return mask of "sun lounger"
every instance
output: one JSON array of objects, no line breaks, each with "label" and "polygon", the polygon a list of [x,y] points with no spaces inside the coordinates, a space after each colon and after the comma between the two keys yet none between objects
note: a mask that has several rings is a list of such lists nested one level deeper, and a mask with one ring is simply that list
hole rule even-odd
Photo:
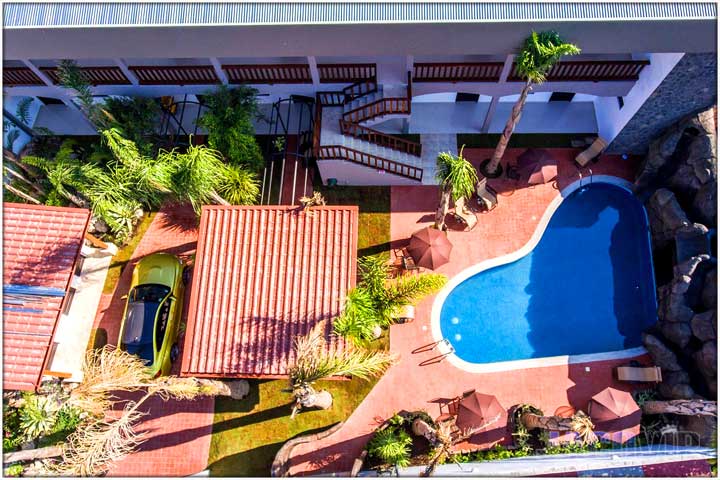
[{"label": "sun lounger", "polygon": [[585,150],[576,156],[575,161],[580,167],[584,167],[592,160],[601,154],[602,152],[608,145],[606,141],[600,137],[597,137],[593,143]]},{"label": "sun lounger", "polygon": [[401,252],[401,257],[402,267],[406,270],[410,271],[419,269],[411,255],[407,251],[404,247]]},{"label": "sun lounger", "polygon": [[487,183],[487,178],[483,177],[483,178],[479,180],[476,186],[476,192],[478,199],[478,203],[485,211],[489,211],[493,209],[497,206],[497,192],[491,187]]},{"label": "sun lounger", "polygon": [[465,204],[465,198],[459,198],[455,203],[455,215],[464,222],[467,226],[467,231],[472,230],[477,224],[477,218],[475,214],[470,210],[469,210]]},{"label": "sun lounger", "polygon": [[655,383],[660,383],[662,379],[661,371],[660,367],[654,366],[647,367],[637,366],[621,366],[616,368],[617,379],[620,381],[630,382]]}]

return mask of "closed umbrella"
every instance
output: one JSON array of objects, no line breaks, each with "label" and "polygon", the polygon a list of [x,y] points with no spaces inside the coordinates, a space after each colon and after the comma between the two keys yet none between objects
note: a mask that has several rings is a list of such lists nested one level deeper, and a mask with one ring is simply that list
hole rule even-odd
[{"label": "closed umbrella", "polygon": [[457,408],[457,415],[455,423],[460,430],[473,430],[477,433],[485,430],[507,416],[507,411],[500,404],[495,396],[474,392],[459,401]]},{"label": "closed umbrella", "polygon": [[411,236],[407,251],[414,260],[416,265],[433,270],[449,261],[452,245],[449,241],[444,233],[437,229],[427,227],[415,233]]},{"label": "closed umbrella", "polygon": [[542,184],[547,183],[557,178],[557,163],[548,150],[531,148],[522,153],[518,158],[517,165],[517,171],[521,179],[530,184]]},{"label": "closed umbrella", "polygon": [[591,419],[600,438],[621,444],[640,434],[641,410],[630,393],[609,387],[592,397],[588,407]]}]

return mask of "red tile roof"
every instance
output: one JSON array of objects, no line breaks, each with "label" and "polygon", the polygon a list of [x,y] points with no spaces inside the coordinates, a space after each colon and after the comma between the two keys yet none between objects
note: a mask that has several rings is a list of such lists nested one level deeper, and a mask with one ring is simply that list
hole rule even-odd
[{"label": "red tile roof", "polygon": [[[347,291],[355,285],[358,209],[353,206],[315,207],[307,214],[291,206],[204,206],[202,212],[181,373],[186,376],[249,377],[277,378],[285,375],[294,356],[293,343],[295,337],[306,333],[320,320],[331,319],[339,314]],[[331,324],[327,322],[328,349],[344,348],[342,340],[330,334]]]},{"label": "red tile roof", "polygon": [[60,313],[65,294],[68,290],[75,264],[80,252],[91,211],[84,209],[41,206],[5,203],[3,207],[3,258],[4,262],[3,279],[3,363],[3,388],[11,390],[34,390],[40,380]]}]

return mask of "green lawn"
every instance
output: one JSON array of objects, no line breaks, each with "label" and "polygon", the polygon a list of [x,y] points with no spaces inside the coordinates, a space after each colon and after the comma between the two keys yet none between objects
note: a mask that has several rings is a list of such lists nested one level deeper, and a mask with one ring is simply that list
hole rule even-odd
[{"label": "green lawn", "polygon": [[[251,389],[249,397],[240,401],[223,398],[216,399],[213,432],[208,461],[211,476],[268,476],[275,454],[286,441],[297,436],[324,430],[348,417],[357,407],[372,388],[376,381],[367,382],[357,379],[346,381],[320,381],[316,386],[329,390],[334,398],[334,404],[330,410],[309,410],[300,412],[293,421],[289,417],[292,406],[292,395],[281,390],[288,387],[288,380],[250,381]],[[359,255],[389,252],[390,230],[390,189],[386,187],[317,187],[330,205],[347,204],[360,206],[358,241]],[[386,348],[388,339],[386,334],[374,344],[373,348]]]},{"label": "green lawn", "polygon": [[151,212],[145,214],[132,237],[125,246],[118,249],[118,253],[112,258],[103,288],[103,293],[109,294],[113,292],[118,282],[123,269],[130,259],[134,251],[155,217],[156,212]]}]

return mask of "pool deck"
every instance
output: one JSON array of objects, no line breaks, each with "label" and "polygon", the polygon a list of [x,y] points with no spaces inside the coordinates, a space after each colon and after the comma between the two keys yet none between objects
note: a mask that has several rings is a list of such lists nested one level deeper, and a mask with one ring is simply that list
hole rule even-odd
[{"label": "pool deck", "polygon": [[[560,406],[569,405],[585,411],[590,398],[608,386],[630,391],[631,386],[613,380],[612,373],[614,366],[627,363],[629,359],[611,360],[490,373],[472,373],[459,369],[447,361],[432,361],[438,354],[436,350],[412,353],[434,342],[430,327],[430,315],[434,297],[426,299],[418,306],[414,323],[391,326],[390,339],[391,351],[400,355],[400,361],[385,374],[340,430],[322,440],[297,446],[292,455],[290,475],[303,475],[348,472],[354,460],[362,451],[372,432],[382,420],[401,410],[425,409],[434,417],[440,414],[443,403],[471,389],[496,396],[506,409],[520,403],[532,403],[550,415]],[[563,188],[578,179],[577,170],[572,161],[579,149],[551,149],[558,162],[558,179],[557,183],[521,188],[513,181],[498,179],[488,181],[499,192],[499,204],[492,212],[478,214],[478,225],[470,232],[455,231],[450,223],[448,237],[454,247],[450,262],[436,270],[451,278],[469,266],[518,250],[529,241],[546,209]],[[391,245],[393,249],[402,247],[413,232],[432,224],[438,197],[438,188],[433,186],[392,187],[391,202]],[[598,163],[590,165],[594,174],[611,175],[632,181],[639,159],[624,160],[617,156],[603,156]],[[509,443],[511,438],[504,425],[495,430],[472,437],[456,448],[464,450],[488,447],[495,443]],[[477,166],[493,152],[487,149],[465,149],[465,157]],[[505,157],[512,160],[526,149],[509,149]],[[562,335],[572,334],[572,325],[568,325],[568,330],[556,333]]]}]

